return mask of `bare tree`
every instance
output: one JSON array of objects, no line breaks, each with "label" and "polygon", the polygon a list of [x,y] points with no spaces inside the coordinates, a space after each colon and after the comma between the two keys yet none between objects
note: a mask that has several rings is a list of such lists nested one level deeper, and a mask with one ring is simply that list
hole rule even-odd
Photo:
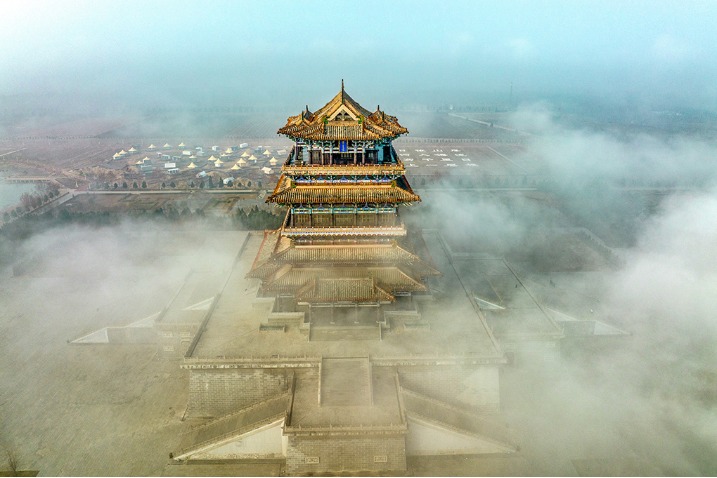
[{"label": "bare tree", "polygon": [[18,476],[18,463],[17,458],[15,454],[12,450],[7,450],[6,452],[7,458],[7,462],[9,469],[9,470],[12,474],[12,476]]}]

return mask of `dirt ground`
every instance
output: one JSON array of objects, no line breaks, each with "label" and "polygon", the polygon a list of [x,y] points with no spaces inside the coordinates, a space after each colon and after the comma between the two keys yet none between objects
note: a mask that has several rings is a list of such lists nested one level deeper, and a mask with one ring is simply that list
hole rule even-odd
[{"label": "dirt ground", "polygon": [[154,314],[163,308],[191,269],[219,270],[235,256],[238,245],[234,236],[183,230],[145,230],[139,222],[125,229],[91,230],[71,227],[47,232],[29,248],[40,266],[28,274],[14,277],[10,268],[0,271],[0,434],[0,470],[6,469],[5,456],[9,453],[15,456],[19,469],[38,470],[41,476],[155,476],[162,475],[187,426],[183,421],[188,395],[187,373],[180,369],[179,359],[160,359],[157,344],[73,345],[68,342],[106,326],[122,326]]}]

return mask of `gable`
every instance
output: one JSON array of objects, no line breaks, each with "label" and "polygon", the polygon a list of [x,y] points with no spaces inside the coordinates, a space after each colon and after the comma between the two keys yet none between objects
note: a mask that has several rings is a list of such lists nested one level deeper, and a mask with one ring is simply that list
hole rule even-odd
[{"label": "gable", "polygon": [[357,121],[359,118],[344,105],[342,104],[329,118],[330,121]]}]

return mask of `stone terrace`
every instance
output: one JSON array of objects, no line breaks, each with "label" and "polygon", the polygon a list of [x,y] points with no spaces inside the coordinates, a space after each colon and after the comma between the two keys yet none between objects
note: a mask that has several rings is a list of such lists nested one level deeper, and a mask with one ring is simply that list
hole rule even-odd
[{"label": "stone terrace", "polygon": [[[445,275],[440,279],[441,290],[433,301],[431,297],[417,301],[420,314],[418,324],[407,323],[403,325],[400,320],[385,325],[387,329],[382,332],[376,326],[374,340],[325,340],[309,341],[309,332],[302,328],[300,319],[288,319],[283,327],[261,327],[267,320],[274,299],[257,299],[258,280],[244,278],[262,240],[262,235],[252,234],[225,287],[187,363],[230,361],[235,358],[307,357],[314,361],[321,357],[363,357],[370,356],[372,360],[414,357],[418,359],[430,359],[434,357],[463,356],[490,361],[499,360],[502,355],[482,319],[476,312],[445,252],[437,233],[426,233],[425,241],[437,268]],[[445,314],[446,304],[450,304],[451,314]]]}]

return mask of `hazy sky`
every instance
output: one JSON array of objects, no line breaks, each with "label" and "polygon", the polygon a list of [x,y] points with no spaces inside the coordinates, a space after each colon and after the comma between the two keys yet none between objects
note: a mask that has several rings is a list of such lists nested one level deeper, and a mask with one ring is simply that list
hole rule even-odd
[{"label": "hazy sky", "polygon": [[481,97],[508,97],[512,82],[516,99],[556,94],[646,99],[654,103],[687,103],[716,110],[717,104],[717,1],[607,1],[434,1],[288,2],[192,1],[4,0],[0,5],[0,94],[46,92],[91,100],[118,97],[137,101],[182,102],[191,99],[201,104],[226,101],[238,104],[306,101],[323,104],[345,77],[348,91],[358,98],[391,96],[397,102],[420,104],[465,98],[477,103]]}]

